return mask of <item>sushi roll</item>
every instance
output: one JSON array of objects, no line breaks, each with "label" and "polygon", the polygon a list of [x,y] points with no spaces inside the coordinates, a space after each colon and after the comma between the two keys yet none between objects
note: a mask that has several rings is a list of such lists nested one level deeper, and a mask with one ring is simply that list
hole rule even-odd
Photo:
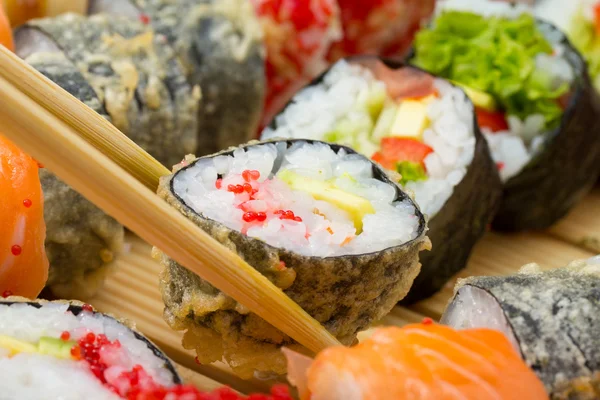
[{"label": "sushi roll", "polygon": [[0,225],[4,231],[0,242],[0,296],[5,297],[13,295],[36,298],[44,287],[48,277],[48,260],[44,248],[44,242],[46,234],[46,226],[43,218],[44,214],[44,203],[41,184],[38,175],[39,166],[36,161],[24,153],[11,142],[0,135],[0,185],[1,189],[0,204]]},{"label": "sushi roll", "polygon": [[263,31],[266,51],[266,66],[267,90],[263,116],[261,122],[263,128],[277,112],[281,110],[297,90],[324,71],[327,67],[327,52],[333,42],[338,41],[342,36],[339,11],[336,0],[251,0]]},{"label": "sushi roll", "polygon": [[[390,311],[396,303],[406,295],[420,269],[419,252],[430,247],[424,218],[417,206],[378,166],[348,148],[315,141],[292,140],[251,143],[187,162],[177,167],[175,174],[161,178],[158,195],[264,275],[345,344],[353,344],[358,332]],[[184,331],[183,346],[196,351],[200,362],[209,363],[224,359],[240,377],[249,378],[254,372],[284,374],[286,366],[280,347],[285,346],[299,347],[293,340],[156,249],[153,254],[164,266],[160,280],[160,287],[165,304],[164,317],[174,330]]]},{"label": "sushi roll", "polygon": [[[141,23],[130,21],[124,17],[95,16],[90,18],[73,14],[69,14],[51,19],[33,20],[22,26],[15,33],[17,54],[40,72],[104,117],[167,166],[179,161],[196,147],[196,108],[195,91],[187,82],[182,68],[167,45],[159,43],[150,30]],[[48,285],[54,294],[62,298],[89,298],[97,292],[118,255],[123,249],[124,228],[117,222],[68,186],[47,170],[41,169],[40,174],[46,204],[44,217],[47,225],[46,249],[50,262]]]},{"label": "sushi roll", "polygon": [[[183,69],[170,46],[164,43],[144,24],[120,16],[98,15],[87,17],[74,14],[65,14],[58,17],[34,20],[19,28],[15,34],[17,53],[26,60],[37,53],[48,53],[47,46],[51,47],[51,53],[63,53],[77,68],[104,107],[102,114],[107,114],[114,125],[164,165],[172,165],[180,161],[184,155],[196,150],[196,119],[198,90],[187,83]],[[71,83],[69,81],[58,81],[58,85]]]},{"label": "sushi roll", "polygon": [[435,5],[435,0],[373,0],[368,2],[353,0],[338,0],[341,16],[343,31],[343,37],[333,45],[329,51],[329,59],[333,62],[348,56],[369,54],[390,57],[400,57],[409,49],[415,33],[431,16]]},{"label": "sushi roll", "polygon": [[175,393],[181,386],[181,380],[170,360],[151,342],[124,322],[94,311],[91,306],[80,303],[33,301],[15,297],[0,300],[0,375],[3,399],[141,399],[156,398],[160,394]]},{"label": "sushi roll", "polygon": [[158,39],[170,44],[183,64],[189,82],[200,87],[202,96],[198,112],[198,143],[196,153],[208,154],[249,140],[254,137],[258,126],[265,96],[265,59],[262,30],[249,0],[90,0],[89,9],[90,14],[104,13],[114,16],[124,16],[146,24],[155,32]]},{"label": "sushi roll", "polygon": [[473,277],[460,280],[456,287],[454,297],[444,313],[441,322],[456,328],[486,327],[502,331],[528,364],[541,379],[553,399],[600,399],[600,317],[600,259],[596,257],[591,259],[574,261],[565,267],[543,272],[537,264],[526,264],[517,275],[502,277]]},{"label": "sushi roll", "polygon": [[318,354],[314,360],[290,351],[286,350],[289,366],[289,381],[299,389],[301,400],[321,399],[334,400],[361,399],[368,400],[410,399],[415,400],[506,400],[522,399],[533,400],[547,400],[548,396],[542,383],[520,358],[506,337],[500,332],[489,329],[473,329],[457,331],[443,325],[433,324],[431,320],[425,319],[422,324],[411,324],[402,328],[396,327],[378,328],[371,337],[352,348],[336,347],[327,349]]},{"label": "sushi roll", "polygon": [[462,90],[425,72],[396,63],[384,63],[375,57],[361,57],[339,61],[325,74],[295,96],[289,104],[262,133],[262,138],[303,138],[328,141],[349,146],[385,167],[405,189],[414,193],[416,202],[429,219],[429,235],[434,249],[421,256],[422,269],[404,303],[412,303],[435,293],[456,273],[465,266],[473,246],[482,235],[496,210],[501,194],[501,184],[485,140],[477,128],[472,105]]},{"label": "sushi roll", "polygon": [[475,105],[478,122],[487,140],[504,184],[504,195],[502,203],[493,223],[495,229],[509,231],[547,228],[566,214],[577,201],[590,189],[600,173],[600,165],[596,162],[600,154],[600,137],[597,133],[600,128],[600,101],[590,82],[585,62],[563,34],[550,24],[536,19],[525,5],[513,6],[504,2],[480,2],[447,0],[439,3],[438,14],[432,25],[417,34],[410,62],[438,76],[452,80],[463,87]]}]

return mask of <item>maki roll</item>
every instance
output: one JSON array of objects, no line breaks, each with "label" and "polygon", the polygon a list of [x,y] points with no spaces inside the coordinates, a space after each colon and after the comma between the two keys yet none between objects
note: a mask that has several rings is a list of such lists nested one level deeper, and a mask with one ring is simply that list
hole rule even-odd
[{"label": "maki roll", "polygon": [[200,85],[202,96],[197,116],[198,122],[198,134],[197,153],[208,154],[224,148],[242,143],[254,137],[258,126],[265,96],[265,75],[263,35],[250,0],[90,0],[89,9],[90,14],[105,13],[114,16],[125,16],[148,25],[155,33],[158,40],[169,43],[184,66],[187,79],[193,85]]},{"label": "maki roll", "polygon": [[[256,142],[208,156],[188,161],[186,166],[177,166],[175,174],[161,178],[158,194],[164,199],[221,243],[235,252],[287,294],[343,343],[352,345],[358,332],[390,311],[407,293],[420,268],[418,257],[420,251],[430,247],[424,218],[416,205],[378,166],[348,148],[315,141],[292,140]],[[299,347],[292,339],[160,252],[155,250],[154,255],[164,266],[160,280],[160,287],[165,304],[164,317],[172,329],[184,331],[183,346],[196,351],[200,362],[208,363],[224,359],[238,375],[247,378],[256,372],[283,374],[287,366],[279,348],[283,346]]]},{"label": "maki roll", "polygon": [[329,51],[329,60],[334,61],[347,56],[370,54],[388,57],[402,56],[409,49],[415,33],[432,14],[435,4],[435,0],[372,0],[368,2],[353,0],[338,0],[341,16],[343,31],[343,38],[335,43]]},{"label": "maki roll", "polygon": [[399,64],[381,62],[375,57],[362,57],[340,61],[311,85],[299,92],[285,109],[262,134],[263,139],[280,137],[322,140],[347,145],[382,165],[407,190],[412,191],[420,208],[429,218],[429,234],[434,249],[421,257],[422,269],[404,303],[411,303],[429,296],[438,290],[456,273],[465,266],[475,242],[481,237],[492,218],[501,194],[501,184],[486,144],[475,123],[473,107],[462,90],[425,72]]},{"label": "maki roll", "polygon": [[501,2],[471,2],[449,0],[440,2],[438,15],[432,25],[417,34],[411,63],[462,86],[476,106],[477,120],[487,140],[504,184],[504,198],[493,224],[494,229],[510,231],[547,228],[563,216],[591,187],[600,173],[600,165],[596,162],[600,154],[599,118],[600,102],[590,82],[585,62],[562,33],[549,24],[535,19],[525,6],[514,6]]},{"label": "maki roll", "polygon": [[539,376],[553,399],[596,399],[600,397],[600,305],[600,259],[596,257],[591,259],[575,261],[565,267],[543,272],[537,264],[526,264],[517,275],[502,277],[473,277],[460,280],[455,290],[455,296],[444,313],[441,322],[457,328],[485,327],[503,331],[526,362]]},{"label": "maki roll", "polygon": [[314,360],[290,351],[286,351],[289,365],[289,381],[297,387],[303,400],[316,399],[338,400],[357,399],[466,400],[514,400],[517,392],[520,399],[535,400],[548,400],[543,384],[521,359],[507,338],[499,332],[491,329],[471,329],[458,331],[446,326],[435,324],[427,317],[422,324],[410,324],[401,328],[395,327],[378,328],[371,337],[351,348],[335,347],[327,349],[318,354]]},{"label": "maki roll", "polygon": [[170,360],[150,341],[127,325],[111,317],[94,311],[91,306],[80,303],[33,301],[13,297],[0,300],[0,373],[3,399],[145,399],[176,392],[181,389],[181,380]]},{"label": "maki roll", "polygon": [[[187,82],[181,67],[168,46],[159,42],[147,27],[123,17],[94,16],[89,18],[69,13],[56,18],[30,21],[16,31],[16,53],[40,72],[104,117],[166,165],[174,164],[196,147],[196,108],[195,91]],[[40,174],[45,200],[44,218],[47,226],[46,249],[50,262],[48,285],[55,295],[64,298],[88,298],[96,293],[116,256],[123,250],[124,229],[120,224],[84,198],[47,170],[41,169]]]}]

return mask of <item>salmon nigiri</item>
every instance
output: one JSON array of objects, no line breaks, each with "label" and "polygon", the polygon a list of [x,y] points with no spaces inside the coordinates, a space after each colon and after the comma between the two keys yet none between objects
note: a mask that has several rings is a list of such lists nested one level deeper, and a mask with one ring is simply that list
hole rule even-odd
[{"label": "salmon nigiri", "polygon": [[298,388],[302,400],[404,400],[503,400],[519,398],[531,400],[549,399],[542,383],[521,359],[509,341],[501,332],[487,329],[471,329],[458,331],[446,326],[426,322],[406,326],[402,328],[392,327],[378,329],[373,336],[353,348],[337,347],[324,350],[314,360],[285,349],[288,360],[288,375],[290,382]]},{"label": "salmon nigiri", "polygon": [[11,295],[17,295],[30,298],[35,298],[43,288],[48,276],[48,261],[45,253],[44,244],[46,231],[43,215],[43,196],[38,173],[39,166],[36,161],[24,153],[11,142],[0,135],[0,224],[2,231],[0,238],[0,294],[4,297]]}]

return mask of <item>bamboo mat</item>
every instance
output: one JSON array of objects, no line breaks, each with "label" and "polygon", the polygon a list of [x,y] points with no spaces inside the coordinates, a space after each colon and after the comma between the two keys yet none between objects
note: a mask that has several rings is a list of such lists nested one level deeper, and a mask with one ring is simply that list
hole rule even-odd
[{"label": "bamboo mat", "polygon": [[[553,268],[565,265],[571,260],[591,257],[600,252],[600,188],[597,188],[561,221],[546,232],[511,234],[488,233],[477,245],[466,269],[460,273],[438,294],[409,308],[397,307],[378,324],[401,326],[405,324],[420,321],[426,316],[438,320],[452,294],[456,278],[478,275],[503,275],[513,273],[526,263],[535,262],[546,268]],[[198,365],[192,352],[184,350],[180,344],[181,334],[171,330],[162,319],[163,306],[158,289],[158,275],[160,267],[150,256],[150,246],[132,234],[126,238],[131,247],[130,251],[118,260],[115,273],[108,279],[103,290],[91,303],[100,310],[135,321],[139,330],[143,332],[159,346],[177,363],[183,367],[183,377],[202,390],[211,390],[220,385],[228,385],[243,393],[268,391],[268,383],[258,380],[244,381],[232,375],[226,366],[218,363],[210,366]],[[369,335],[368,331],[358,336],[363,339]]]}]

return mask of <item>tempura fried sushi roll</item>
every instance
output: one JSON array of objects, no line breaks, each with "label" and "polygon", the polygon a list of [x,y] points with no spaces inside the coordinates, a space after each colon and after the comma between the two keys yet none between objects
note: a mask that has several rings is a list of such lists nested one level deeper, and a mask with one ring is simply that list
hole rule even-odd
[{"label": "tempura fried sushi roll", "polygon": [[90,0],[90,13],[107,13],[114,16],[121,15],[146,23],[164,40],[171,44],[184,66],[189,82],[201,88],[202,98],[198,113],[198,153],[209,154],[224,148],[246,142],[255,136],[263,106],[265,91],[265,81],[264,50],[262,40],[262,31],[250,2],[245,0]]},{"label": "tempura fried sushi roll", "polygon": [[113,268],[115,259],[123,252],[125,231],[122,225],[68,186],[48,170],[42,168],[39,174],[44,193],[44,219],[47,226],[45,244],[46,253],[50,263],[47,286],[56,297],[84,299],[94,296],[102,286],[107,276]]},{"label": "tempura fried sushi roll", "polygon": [[[88,17],[72,14],[66,14],[57,17],[30,21],[16,32],[17,53],[26,60],[37,53],[62,52],[79,70],[98,98],[110,120],[115,126],[164,165],[172,165],[180,161],[184,155],[196,149],[196,119],[198,90],[187,83],[183,68],[169,45],[161,41],[151,29],[138,21],[134,21],[122,16],[99,15]],[[59,80],[58,85],[69,83]]]},{"label": "tempura fried sushi roll", "polygon": [[280,137],[324,140],[346,145],[378,162],[392,173],[401,175],[400,185],[415,193],[415,200],[421,209],[429,218],[429,234],[433,248],[421,256],[422,269],[404,302],[414,302],[429,296],[441,288],[452,276],[465,267],[472,248],[492,219],[501,195],[501,184],[485,140],[477,128],[472,105],[462,90],[441,79],[435,78],[427,73],[401,64],[384,63],[376,57],[361,57],[339,61],[327,73],[297,94],[283,111],[262,134],[263,139]]},{"label": "tempura fried sushi roll", "polygon": [[479,124],[489,144],[504,184],[504,197],[499,211],[493,223],[494,229],[510,231],[547,228],[567,213],[591,188],[600,173],[600,165],[597,161],[600,156],[600,101],[591,84],[585,61],[561,32],[548,23],[535,19],[524,5],[513,6],[507,2],[446,0],[438,3],[438,15],[431,25],[417,34],[411,63],[463,86],[475,104]]},{"label": "tempura fried sushi roll", "polygon": [[[160,196],[216,239],[236,253],[269,279],[322,324],[344,344],[354,343],[358,332],[390,311],[394,304],[406,295],[420,268],[418,252],[429,247],[424,217],[410,198],[377,166],[348,148],[319,142],[292,140],[253,143],[194,160],[162,180],[158,192]],[[251,377],[254,371],[285,373],[285,362],[279,347],[293,345],[291,339],[198,277],[160,253],[155,253],[165,268],[162,273],[160,285],[165,305],[165,318],[172,328],[185,331],[183,347],[197,350],[199,361],[207,363],[223,359],[242,377]]]},{"label": "tempura fried sushi roll", "polygon": [[33,301],[13,297],[0,300],[0,372],[2,392],[0,396],[6,399],[91,399],[154,398],[160,394],[176,393],[181,386],[181,380],[171,362],[160,349],[128,325],[126,321],[121,322],[109,316],[93,311],[91,306],[80,303]]},{"label": "tempura fried sushi roll", "polygon": [[[31,21],[16,31],[16,50],[29,64],[105,118],[165,164],[177,163],[186,153],[195,150],[196,109],[197,105],[192,87],[188,84],[180,66],[167,46],[156,42],[151,32],[140,23],[121,17],[94,16],[90,18],[73,15],[65,15],[57,18]],[[95,294],[114,259],[123,249],[124,229],[120,224],[84,198],[47,170],[39,170],[45,198],[44,218],[47,225],[46,249],[50,263],[48,285],[57,296],[64,298],[87,298]]]},{"label": "tempura fried sushi roll", "polygon": [[517,275],[502,277],[472,277],[459,281],[455,295],[442,317],[442,322],[457,328],[486,327],[500,330],[506,334],[528,364],[542,380],[553,399],[597,399],[600,393],[600,265],[597,259],[574,261],[565,267],[543,272],[537,264],[527,264]]}]

